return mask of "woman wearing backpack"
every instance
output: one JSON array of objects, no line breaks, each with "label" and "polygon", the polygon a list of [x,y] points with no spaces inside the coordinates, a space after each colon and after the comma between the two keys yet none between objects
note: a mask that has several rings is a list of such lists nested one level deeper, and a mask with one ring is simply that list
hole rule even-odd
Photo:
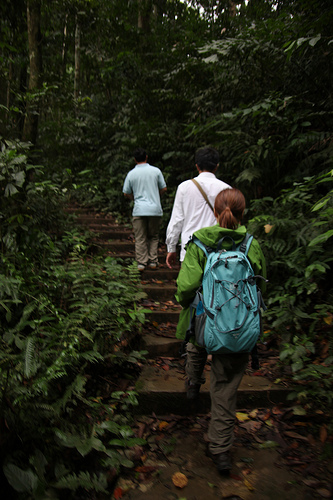
[{"label": "woman wearing backpack", "polygon": [[[239,353],[235,354],[212,354],[210,381],[211,409],[211,418],[208,433],[209,442],[208,451],[218,470],[222,474],[229,473],[231,466],[230,449],[232,445],[235,419],[237,391],[248,363],[249,353]],[[237,189],[225,189],[218,194],[215,201],[214,211],[218,224],[198,230],[194,234],[204,245],[216,249],[218,242],[223,238],[222,248],[229,250],[232,242],[227,236],[233,239],[236,245],[240,244],[246,236],[246,227],[241,222],[245,208],[245,199],[242,193]],[[183,307],[177,328],[176,337],[184,340],[190,317],[190,305],[194,298],[196,291],[202,282],[206,260],[205,252],[194,243],[190,241],[187,246],[185,258],[178,276],[176,299]],[[194,337],[186,345],[187,355],[186,367],[187,383],[187,399],[194,399],[198,397],[201,384],[205,382],[203,372],[207,358],[207,353],[205,349],[196,345]],[[251,264],[255,275],[266,277],[266,266],[264,256],[257,240],[253,239],[248,252],[248,258]]]}]

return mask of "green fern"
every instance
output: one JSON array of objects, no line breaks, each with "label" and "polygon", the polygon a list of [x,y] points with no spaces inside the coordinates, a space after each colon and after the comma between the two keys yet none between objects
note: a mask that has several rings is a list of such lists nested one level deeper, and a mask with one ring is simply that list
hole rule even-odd
[{"label": "green fern", "polygon": [[80,396],[84,393],[86,382],[87,384],[87,378],[81,373],[76,376],[74,380],[71,384],[67,386],[63,396],[58,399],[54,404],[54,408],[57,413],[61,410],[60,409],[64,410],[66,406],[69,402],[73,400],[74,396],[76,397]]},{"label": "green fern", "polygon": [[60,479],[55,483],[55,487],[59,489],[68,489],[72,491],[75,491],[82,488],[88,490],[94,490],[97,492],[107,493],[107,484],[106,475],[101,473],[99,475],[95,474],[91,474],[88,472],[81,471],[78,475],[76,474],[70,474]]},{"label": "green fern", "polygon": [[36,373],[37,367],[35,360],[35,354],[34,350],[35,348],[35,344],[34,340],[30,337],[29,337],[26,342],[26,346],[24,356],[24,370],[25,376],[29,378],[30,377]]}]

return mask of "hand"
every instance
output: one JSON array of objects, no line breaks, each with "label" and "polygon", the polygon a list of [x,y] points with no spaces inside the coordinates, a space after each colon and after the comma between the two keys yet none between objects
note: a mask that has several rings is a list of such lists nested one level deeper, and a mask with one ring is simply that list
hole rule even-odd
[{"label": "hand", "polygon": [[174,267],[177,262],[177,253],[175,252],[169,252],[167,253],[166,262],[167,266],[171,269]]}]

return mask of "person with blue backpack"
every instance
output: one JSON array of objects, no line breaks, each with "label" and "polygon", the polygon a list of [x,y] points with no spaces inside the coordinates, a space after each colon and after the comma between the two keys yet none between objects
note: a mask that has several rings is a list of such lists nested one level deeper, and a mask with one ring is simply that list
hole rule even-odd
[{"label": "person with blue backpack", "polygon": [[[177,279],[176,299],[183,307],[177,327],[176,337],[186,341],[186,353],[187,399],[196,399],[199,395],[200,386],[206,382],[203,373],[208,354],[212,354],[210,378],[211,416],[208,433],[208,453],[221,474],[227,474],[231,468],[230,450],[233,442],[237,395],[237,391],[249,360],[249,355],[259,336],[261,323],[260,309],[263,305],[260,289],[264,292],[266,279],[266,267],[265,258],[257,240],[247,233],[246,227],[241,224],[245,208],[245,197],[237,188],[222,190],[215,199],[214,211],[217,221],[216,225],[196,231],[187,245],[186,254]],[[192,312],[196,309],[191,321]]]}]

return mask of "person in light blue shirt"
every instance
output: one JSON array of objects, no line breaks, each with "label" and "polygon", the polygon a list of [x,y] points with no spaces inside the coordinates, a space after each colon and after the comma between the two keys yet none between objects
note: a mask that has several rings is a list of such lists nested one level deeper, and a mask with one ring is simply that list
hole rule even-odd
[{"label": "person in light blue shirt", "polygon": [[158,268],[158,254],[159,232],[160,225],[163,212],[161,204],[161,196],[167,189],[163,175],[160,169],[147,163],[148,156],[144,149],[138,147],[133,154],[137,165],[127,175],[124,182],[123,189],[124,196],[135,201],[132,213],[132,220],[135,239],[135,252],[139,270],[143,271],[147,265],[152,269]]}]

